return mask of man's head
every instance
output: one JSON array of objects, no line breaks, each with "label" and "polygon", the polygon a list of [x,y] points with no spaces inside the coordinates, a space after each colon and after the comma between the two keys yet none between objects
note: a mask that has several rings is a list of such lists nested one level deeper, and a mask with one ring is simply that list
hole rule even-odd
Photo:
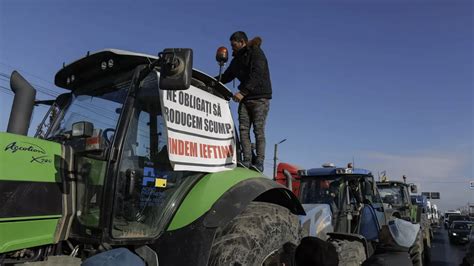
[{"label": "man's head", "polygon": [[247,45],[248,39],[248,38],[245,32],[241,31],[236,31],[238,32],[235,32],[231,35],[230,40],[233,52],[237,52],[241,49]]}]

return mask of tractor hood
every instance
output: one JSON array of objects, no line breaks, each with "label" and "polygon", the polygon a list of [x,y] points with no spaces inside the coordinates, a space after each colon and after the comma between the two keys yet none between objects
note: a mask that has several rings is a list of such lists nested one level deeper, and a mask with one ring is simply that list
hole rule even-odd
[{"label": "tractor hood", "polygon": [[58,143],[9,133],[0,133],[0,236],[0,253],[12,250],[55,243],[60,240],[67,238],[68,231],[74,207],[65,203],[72,192],[65,184],[67,169],[70,164],[65,158],[65,147]]}]

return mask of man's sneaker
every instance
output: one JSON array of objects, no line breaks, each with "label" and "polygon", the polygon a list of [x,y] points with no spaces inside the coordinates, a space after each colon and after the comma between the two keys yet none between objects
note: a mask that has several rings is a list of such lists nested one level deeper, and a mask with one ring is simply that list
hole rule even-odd
[{"label": "man's sneaker", "polygon": [[264,170],[263,165],[259,164],[253,164],[250,168],[261,173],[263,173]]}]

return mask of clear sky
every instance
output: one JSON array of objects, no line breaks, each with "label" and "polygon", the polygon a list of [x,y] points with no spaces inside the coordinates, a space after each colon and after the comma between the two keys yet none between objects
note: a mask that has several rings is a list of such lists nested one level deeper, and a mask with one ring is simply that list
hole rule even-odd
[{"label": "clear sky", "polygon": [[[469,190],[469,180],[473,180],[473,4],[471,0],[421,1],[417,0],[309,1],[101,1],[1,0],[0,5],[0,72],[8,75],[16,68],[41,91],[37,99],[49,99],[62,91],[52,84],[55,73],[62,65],[84,56],[87,51],[115,48],[155,54],[167,47],[189,47],[194,49],[194,67],[214,75],[219,71],[214,59],[217,47],[224,45],[230,48],[228,41],[230,34],[237,30],[245,30],[250,37],[262,36],[262,47],[268,58],[274,91],[267,126],[266,174],[272,175],[273,144],[283,139],[288,139],[279,146],[279,159],[307,168],[318,167],[326,161],[341,166],[354,159],[356,166],[372,170],[376,174],[385,170],[392,179],[399,179],[404,174],[412,181],[420,184],[421,191],[439,191],[443,200],[435,202],[444,209],[458,207],[474,201],[474,190]],[[0,75],[0,130],[5,132],[12,100],[7,79]],[[45,110],[39,107],[35,112],[31,128],[36,126]]]}]

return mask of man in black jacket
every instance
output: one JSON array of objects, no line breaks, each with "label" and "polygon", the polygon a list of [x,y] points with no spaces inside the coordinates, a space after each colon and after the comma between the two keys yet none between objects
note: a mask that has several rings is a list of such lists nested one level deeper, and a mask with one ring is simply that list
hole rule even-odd
[{"label": "man in black jacket", "polygon": [[237,31],[231,35],[230,40],[233,52],[233,58],[229,66],[221,77],[221,82],[225,84],[237,78],[241,84],[238,86],[239,92],[235,93],[233,97],[234,101],[239,102],[239,106],[238,110],[239,116],[239,128],[243,153],[243,160],[242,164],[247,167],[252,166],[252,153],[250,137],[250,128],[252,124],[256,142],[256,156],[253,167],[262,172],[265,158],[265,125],[267,116],[269,109],[269,101],[272,97],[272,91],[269,70],[267,60],[264,53],[260,47],[262,42],[261,38],[257,37],[250,41],[245,33],[241,31]]}]

